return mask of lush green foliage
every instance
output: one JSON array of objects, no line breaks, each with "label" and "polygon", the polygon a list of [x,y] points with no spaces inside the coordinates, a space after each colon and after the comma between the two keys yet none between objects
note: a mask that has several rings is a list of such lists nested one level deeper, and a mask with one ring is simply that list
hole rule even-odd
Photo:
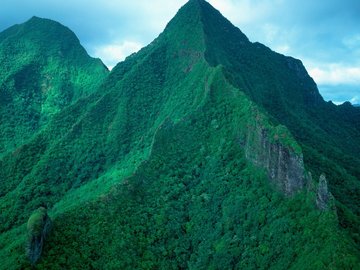
[{"label": "lush green foliage", "polygon": [[[83,56],[87,64],[74,67],[78,76],[55,79],[66,85],[53,89],[54,93],[44,99],[32,94],[28,97],[29,106],[40,106],[45,112],[46,121],[32,134],[25,125],[19,139],[1,134],[0,140],[7,140],[7,146],[0,156],[0,260],[4,269],[31,269],[24,255],[27,219],[34,209],[46,204],[53,222],[53,230],[48,239],[37,269],[356,269],[359,264],[359,251],[356,243],[360,226],[356,190],[359,185],[359,146],[349,147],[359,139],[359,110],[345,104],[339,108],[322,101],[313,82],[298,61],[274,53],[260,44],[254,44],[203,0],[191,0],[168,25],[165,31],[151,44],[115,67],[111,73],[99,84],[104,75],[102,66],[87,57],[84,51],[65,28],[58,34],[70,53],[43,69],[30,70],[23,56],[13,54],[18,66],[8,76],[21,76],[16,90],[22,93],[38,93],[42,84],[30,84],[42,80],[44,71],[60,75],[63,68],[67,70]],[[321,173],[326,173],[334,196],[341,225],[348,226],[349,230],[341,230],[335,210],[321,211],[316,208],[314,183],[310,180],[306,188],[292,197],[286,197],[269,182],[266,171],[247,158],[246,151],[252,149],[249,133],[255,132],[254,126],[267,130],[271,143],[284,146],[305,159],[305,164],[315,178]],[[40,44],[37,30],[55,23],[34,18],[24,25],[14,27],[0,34],[0,43],[23,27],[29,30],[21,35]],[[11,90],[9,99],[0,99],[0,108],[18,107],[18,103]],[[49,59],[57,59],[58,49],[55,45],[39,54]],[[73,99],[59,98],[60,89],[77,94]],[[23,54],[32,48],[18,49]],[[28,124],[28,118],[16,122]],[[341,136],[351,136],[346,143]],[[65,100],[61,106],[53,101]],[[342,129],[333,129],[337,124]]]},{"label": "lush green foliage", "polygon": [[44,207],[40,207],[40,208],[34,211],[30,217],[27,223],[27,225],[28,235],[33,236],[40,236],[42,232],[44,226],[44,222],[47,215],[47,211]]},{"label": "lush green foliage", "polygon": [[[203,12],[203,23],[210,26],[205,28],[207,44],[206,58],[212,66],[223,65],[226,71],[226,77],[235,87],[241,89],[255,102],[266,110],[276,122],[280,123],[289,129],[303,149],[305,165],[312,173],[314,178],[318,179],[321,173],[325,173],[329,182],[331,191],[338,202],[340,223],[344,228],[348,228],[360,248],[360,202],[358,198],[360,191],[360,109],[354,107],[347,103],[341,106],[336,106],[330,102],[324,102],[317,89],[316,85],[303,66],[301,61],[275,53],[268,48],[258,43],[250,43],[244,35],[228,21],[223,20],[220,25],[217,19],[219,13],[206,3],[202,2]],[[351,212],[355,215],[345,214]]]},{"label": "lush green foliage", "polygon": [[92,93],[99,85],[107,74],[107,70],[100,60],[90,58],[79,42],[77,38],[69,29],[53,21],[34,17],[26,23],[11,27],[0,34],[0,152],[0,156],[22,145],[38,131],[47,124],[55,114],[69,105],[74,103],[80,98]]}]

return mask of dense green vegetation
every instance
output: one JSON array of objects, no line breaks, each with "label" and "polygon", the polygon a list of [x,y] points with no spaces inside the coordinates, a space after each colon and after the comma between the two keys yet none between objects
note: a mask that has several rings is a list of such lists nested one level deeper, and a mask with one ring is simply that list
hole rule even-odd
[{"label": "dense green vegetation", "polygon": [[[206,3],[202,1],[203,13],[203,23],[212,27],[205,27],[207,44],[206,59],[214,66],[221,65],[225,67],[227,78],[233,85],[246,93],[251,99],[264,108],[272,116],[274,120],[288,127],[291,132],[300,144],[304,152],[305,165],[312,173],[315,178],[319,178],[321,173],[325,173],[329,182],[331,191],[338,202],[340,222],[344,228],[349,228],[353,238],[360,248],[359,230],[360,226],[360,202],[357,197],[360,192],[360,110],[347,103],[338,107],[330,102],[326,103],[319,94],[316,85],[303,66],[301,61],[272,52],[266,47],[258,43],[250,43],[244,35],[228,21],[223,20],[221,25],[216,19],[220,14]],[[355,216],[346,214],[350,210]]]},{"label": "dense green vegetation", "polygon": [[[360,269],[359,241],[360,215],[358,198],[360,181],[359,168],[360,110],[347,104],[338,107],[324,102],[300,61],[277,54],[260,44],[252,43],[235,27],[203,0],[191,0],[179,12],[159,37],[146,47],[117,65],[109,75],[100,62],[89,57],[69,30],[51,21],[35,18],[22,25],[13,27],[0,34],[0,57],[7,46],[24,43],[32,46],[19,48],[19,54],[11,53],[15,62],[1,75],[0,112],[12,109],[9,119],[0,123],[8,133],[1,133],[0,166],[0,269],[32,269],[25,253],[27,234],[26,223],[33,210],[45,205],[53,222],[52,231],[46,241],[37,269]],[[271,178],[274,168],[265,164],[278,163],[286,177],[292,177],[287,165],[289,159],[301,169],[303,155],[306,169],[312,173],[313,181],[303,169],[305,182],[301,190],[285,194]],[[317,180],[322,173],[326,174],[334,200],[330,201],[327,210],[319,210],[316,205]],[[44,74],[53,74],[49,95],[42,93]],[[280,151],[277,163],[263,152],[265,144],[270,151]],[[46,41],[54,32],[52,27],[56,29],[58,42],[49,46]],[[31,68],[25,59],[33,57],[35,46],[42,48],[32,60]],[[25,105],[16,93],[27,96]]]},{"label": "dense green vegetation", "polygon": [[40,207],[34,211],[30,217],[27,223],[27,232],[26,253],[27,257],[32,265],[34,265],[40,259],[45,241],[48,234],[51,228],[51,221],[47,215],[47,211],[44,207]]},{"label": "dense green vegetation", "polygon": [[0,156],[22,145],[38,131],[47,124],[55,114],[70,104],[75,103],[78,99],[91,93],[97,88],[108,73],[107,68],[97,59],[90,58],[73,32],[56,22],[34,17],[26,23],[14,26],[0,33],[0,142]]}]

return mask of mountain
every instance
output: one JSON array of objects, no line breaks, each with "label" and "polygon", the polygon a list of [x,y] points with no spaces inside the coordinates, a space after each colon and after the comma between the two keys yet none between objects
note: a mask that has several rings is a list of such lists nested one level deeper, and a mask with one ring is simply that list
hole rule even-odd
[{"label": "mountain", "polygon": [[[315,84],[299,60],[281,55],[258,43],[254,43],[204,0],[190,0],[169,23],[163,33],[149,45],[119,64],[107,75],[102,76],[102,64],[87,74],[94,79],[88,92],[79,90],[79,97],[56,109],[36,133],[0,156],[0,221],[0,257],[3,269],[32,269],[24,248],[28,241],[25,223],[32,224],[34,213],[41,212],[45,218],[39,224],[52,220],[52,230],[47,234],[40,259],[35,266],[39,269],[355,269],[359,264],[359,240],[360,216],[357,196],[359,189],[359,142],[360,138],[359,109],[346,105],[336,106],[323,100]],[[82,49],[67,58],[70,63],[78,62]],[[50,44],[42,50],[41,56],[54,53]],[[39,90],[39,86],[20,88],[25,92]],[[12,107],[16,99],[9,99],[3,103]],[[59,41],[67,40],[64,33],[56,35]],[[56,67],[69,64],[59,60]],[[37,80],[42,76],[29,72]],[[46,25],[54,22],[39,20]],[[44,229],[37,226],[38,235]]]},{"label": "mountain", "polygon": [[56,22],[49,20],[33,17],[26,23],[9,28],[0,34],[0,106],[0,153],[8,152],[23,144],[35,133],[48,123],[54,114],[83,97],[93,92],[107,75],[107,68],[97,59],[90,58],[73,32]]}]

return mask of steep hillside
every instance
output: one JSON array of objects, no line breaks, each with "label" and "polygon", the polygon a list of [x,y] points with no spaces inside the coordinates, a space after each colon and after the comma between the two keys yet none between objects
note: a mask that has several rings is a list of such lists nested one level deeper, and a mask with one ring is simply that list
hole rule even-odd
[{"label": "steep hillside", "polygon": [[360,110],[346,103],[339,107],[324,101],[318,91],[316,84],[306,71],[300,60],[278,54],[261,44],[249,42],[239,29],[226,20],[218,20],[221,14],[204,1],[199,1],[203,12],[202,21],[205,26],[206,46],[206,59],[213,66],[223,65],[228,81],[245,93],[255,102],[266,110],[276,122],[287,126],[303,149],[305,165],[317,179],[324,172],[327,176],[331,191],[337,200],[341,224],[346,228],[355,224],[357,225],[350,231],[360,248],[359,230],[360,226],[360,219],[347,214],[349,210],[358,217],[360,216],[360,202],[357,197],[360,192],[360,114]]},{"label": "steep hillside", "polygon": [[[332,137],[306,113],[310,105],[327,108],[311,79],[298,61],[275,53],[260,44],[253,44],[236,28],[203,0],[190,0],[169,23],[163,33],[149,45],[116,66],[97,89],[70,103],[65,110],[59,110],[38,133],[15,151],[0,158],[0,208],[0,257],[3,269],[32,269],[24,249],[27,240],[25,224],[36,208],[47,207],[53,226],[46,241],[36,269],[356,269],[359,264],[359,252],[355,243],[358,227],[357,201],[348,191],[350,182],[344,183],[344,197],[334,187],[337,180],[324,167],[327,161],[321,156],[320,167],[311,161],[317,158],[292,122],[302,125],[308,120],[315,134],[319,128],[328,138]],[[332,107],[329,111],[343,121],[344,134],[359,135],[356,112],[353,107]],[[356,189],[359,182],[355,167],[335,163]],[[345,141],[336,146],[356,162],[358,157]],[[338,210],[341,222],[354,225],[351,231],[342,230],[338,224],[337,203],[347,213]],[[336,199],[329,193],[325,176],[318,185],[319,174],[326,172]],[[267,100],[274,94],[273,105]],[[353,112],[347,120],[347,110]],[[305,113],[304,120],[297,113]]]},{"label": "steep hillside", "polygon": [[57,112],[81,98],[90,94],[96,89],[108,73],[107,69],[100,60],[90,58],[73,32],[56,22],[50,20],[34,17],[23,24],[14,26],[0,33],[0,150],[0,156],[5,153],[21,145],[45,125]]}]

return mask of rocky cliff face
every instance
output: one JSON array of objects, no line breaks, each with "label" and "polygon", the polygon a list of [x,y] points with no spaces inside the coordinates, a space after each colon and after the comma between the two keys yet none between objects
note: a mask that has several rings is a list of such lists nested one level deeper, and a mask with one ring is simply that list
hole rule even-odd
[{"label": "rocky cliff face", "polygon": [[326,178],[324,174],[323,173],[320,177],[317,192],[316,203],[317,207],[321,210],[325,210],[329,208],[329,203],[331,195],[329,191],[328,190],[327,182]]},{"label": "rocky cliff face", "polygon": [[278,138],[288,136],[283,134],[270,134],[270,132],[267,128],[263,127],[257,123],[254,127],[250,127],[247,135],[245,149],[246,157],[256,165],[264,168],[267,172],[269,179],[274,183],[277,188],[289,196],[304,188],[306,180],[305,177],[305,172],[303,158],[302,154],[297,152],[288,145],[286,145]]},{"label": "rocky cliff face", "polygon": [[27,224],[28,235],[28,239],[26,249],[26,254],[31,264],[34,265],[39,259],[41,255],[45,239],[50,229],[51,225],[51,220],[47,214],[47,210],[43,207],[38,208],[30,217]]}]

